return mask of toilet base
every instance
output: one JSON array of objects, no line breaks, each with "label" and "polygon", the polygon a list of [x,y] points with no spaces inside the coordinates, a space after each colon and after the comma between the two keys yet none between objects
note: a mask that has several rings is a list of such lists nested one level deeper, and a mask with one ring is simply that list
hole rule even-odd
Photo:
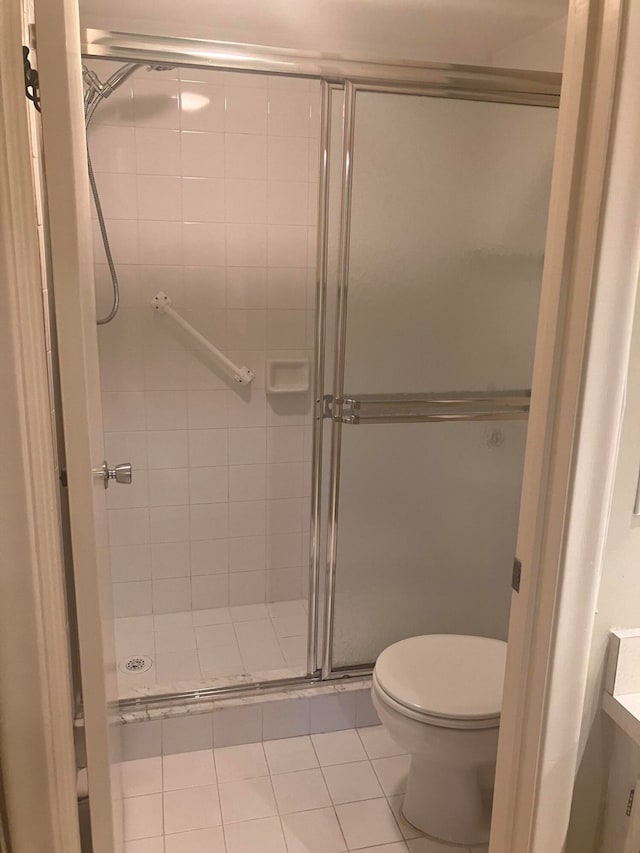
[{"label": "toilet base", "polygon": [[450,844],[465,846],[487,844],[490,832],[493,767],[440,764],[415,754],[411,757],[411,765],[402,810],[403,815],[410,824],[432,837]]},{"label": "toilet base", "polygon": [[[445,847],[452,853],[460,852],[458,853],[467,853],[470,849],[468,843],[460,843],[448,841],[442,838],[437,837],[420,830],[421,836],[429,841],[433,842],[441,847]],[[479,845],[485,847],[488,851],[488,844],[483,845]],[[405,816],[402,815],[406,823],[408,823]],[[412,828],[417,829],[417,826]]]}]

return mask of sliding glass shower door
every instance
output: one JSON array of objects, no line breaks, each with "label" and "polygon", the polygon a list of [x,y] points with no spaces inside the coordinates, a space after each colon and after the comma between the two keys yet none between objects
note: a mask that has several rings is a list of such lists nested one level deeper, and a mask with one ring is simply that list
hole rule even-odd
[{"label": "sliding glass shower door", "polygon": [[455,632],[506,638],[525,439],[557,111],[537,106],[346,87],[346,136],[337,338],[332,406],[332,446],[328,562],[331,594],[324,659],[324,672],[372,662],[385,645],[421,633]]}]

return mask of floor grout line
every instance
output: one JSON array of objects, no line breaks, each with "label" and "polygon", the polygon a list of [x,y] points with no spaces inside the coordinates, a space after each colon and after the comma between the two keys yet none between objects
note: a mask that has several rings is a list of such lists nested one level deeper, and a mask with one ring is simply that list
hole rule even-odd
[{"label": "floor grout line", "polygon": [[[345,834],[337,812],[335,804],[329,791],[329,796],[331,801],[331,807],[337,823],[343,842],[346,851],[348,849]],[[320,769],[322,772],[322,767],[316,746],[311,733],[308,736],[317,761]],[[322,776],[325,782],[328,791],[329,789],[323,772]]]},{"label": "floor grout line", "polygon": [[[264,820],[270,817],[277,817],[277,821],[284,844],[284,850],[290,851],[285,830],[285,818],[290,814],[298,815],[307,812],[317,812],[329,810],[335,822],[335,828],[339,832],[341,841],[347,852],[356,853],[361,850],[365,853],[368,848],[348,848],[347,839],[339,816],[338,807],[359,804],[373,801],[384,802],[393,816],[393,823],[400,837],[395,841],[382,841],[368,846],[375,847],[387,844],[399,844],[407,853],[410,849],[409,842],[415,840],[405,838],[399,818],[392,806],[391,801],[402,794],[389,794],[385,792],[379,777],[375,770],[374,759],[370,757],[361,733],[357,728],[334,732],[321,733],[317,736],[348,733],[356,735],[357,741],[364,751],[365,759],[358,757],[346,762],[330,763],[322,764],[318,745],[314,740],[312,735],[298,736],[305,738],[311,747],[312,754],[317,766],[310,768],[302,768],[298,770],[287,770],[278,774],[272,772],[263,741],[254,744],[260,748],[255,753],[260,756],[263,765],[259,765],[256,769],[260,771],[256,776],[252,775],[251,763],[253,759],[250,754],[247,758],[250,764],[243,766],[239,764],[239,771],[240,775],[238,779],[230,778],[227,782],[247,782],[258,779],[264,780],[268,778],[268,787],[276,813],[265,817],[253,817],[249,819],[226,821],[223,812],[221,790],[225,783],[220,780],[219,754],[215,751],[223,748],[213,747],[196,751],[210,754],[213,770],[213,782],[206,782],[202,784],[175,789],[179,791],[189,791],[199,788],[215,788],[216,803],[220,821],[217,827],[209,827],[213,830],[219,829],[222,842],[227,853],[229,849],[228,827],[234,824],[244,824]],[[320,777],[329,799],[328,805],[318,805],[305,808],[299,808],[294,812],[283,811],[287,806],[286,801],[281,805],[276,795],[274,780],[276,775],[296,774],[307,772],[310,770],[320,770]],[[335,803],[327,779],[325,771],[331,767],[339,767],[367,763],[378,781],[382,790],[380,795],[370,796],[360,799],[349,799],[342,803]],[[165,806],[166,786],[168,782],[165,765],[165,756],[159,756],[161,791],[159,792],[162,818],[163,846],[168,835],[182,835],[182,833],[199,832],[197,828],[186,829],[171,833],[167,833]],[[152,792],[147,793],[140,793],[126,799],[132,799],[149,796]],[[473,853],[469,848],[451,848],[460,850],[460,853]],[[150,780],[155,778],[156,782],[151,781],[148,788],[153,788],[157,783],[157,776],[153,775]],[[158,771],[149,765],[149,772],[154,774]],[[140,840],[147,838],[160,838],[160,836],[143,836]],[[287,741],[296,739],[296,737],[281,739]],[[249,746],[246,744],[237,744],[238,747]],[[233,745],[224,749],[234,750]],[[281,758],[286,759],[286,750]],[[261,853],[257,849],[251,853]],[[139,790],[145,790],[142,784]],[[188,772],[185,767],[181,772]],[[124,846],[126,853],[128,844]],[[181,755],[189,755],[188,752]],[[424,837],[420,835],[415,838]],[[203,827],[202,831],[207,832]]]}]

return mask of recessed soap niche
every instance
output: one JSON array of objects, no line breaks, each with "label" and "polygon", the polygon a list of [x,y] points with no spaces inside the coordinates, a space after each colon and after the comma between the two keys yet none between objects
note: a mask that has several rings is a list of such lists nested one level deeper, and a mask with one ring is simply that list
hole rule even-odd
[{"label": "recessed soap niche", "polygon": [[285,359],[267,359],[266,366],[266,390],[268,394],[296,394],[308,392],[309,388],[310,367],[308,358],[289,358]]}]

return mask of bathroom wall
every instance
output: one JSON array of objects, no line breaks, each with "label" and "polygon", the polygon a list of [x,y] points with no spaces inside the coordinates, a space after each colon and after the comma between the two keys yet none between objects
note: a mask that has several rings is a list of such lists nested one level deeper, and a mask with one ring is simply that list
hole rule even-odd
[{"label": "bathroom wall", "polygon": [[[317,51],[342,56],[491,65],[496,52],[532,38],[566,16],[569,0],[392,0],[299,0],[295,2],[266,0],[222,0],[213,4],[207,0],[186,0],[178,4],[170,0],[139,0],[134,4],[124,0],[80,0],[83,26],[131,32],[218,40]],[[542,67],[546,70],[560,70],[553,66],[528,66],[527,50],[519,61],[516,49],[507,65],[514,67]]]},{"label": "bathroom wall", "polygon": [[[640,312],[636,305],[623,420],[602,567],[602,573],[593,622],[591,645],[587,650],[588,672],[582,715],[578,763],[566,853],[606,853],[619,849],[611,841],[620,831],[620,798],[636,780],[640,766],[640,751],[622,732],[614,732],[614,726],[601,708],[603,682],[609,635],[611,628],[636,628],[640,622],[640,583],[637,568],[640,557],[640,519],[632,515],[640,467],[640,397],[637,379],[640,372]],[[637,213],[625,223],[618,219],[619,234],[628,256],[635,257],[636,275],[640,249],[637,239],[638,220]],[[625,197],[619,184],[616,196],[612,197],[612,208],[624,209]],[[612,285],[620,279],[610,279]]]},{"label": "bathroom wall", "polygon": [[534,31],[525,36],[507,44],[491,55],[491,64],[498,67],[511,68],[524,68],[532,70],[561,72],[563,67],[567,22],[566,13],[540,29]]},{"label": "bathroom wall", "polygon": [[[640,519],[632,515],[640,466],[640,396],[637,379],[640,372],[640,312],[636,306],[624,412],[605,550],[602,561],[602,575],[593,622],[593,632],[588,657],[588,672],[580,734],[579,760],[566,848],[568,853],[608,853],[622,848],[611,841],[621,833],[620,797],[626,798],[640,771],[640,750],[623,732],[614,732],[614,725],[601,708],[604,675],[610,630],[614,628],[636,628],[640,623],[640,585],[637,568],[640,557]],[[635,237],[634,243],[624,240],[628,249],[638,260],[640,247]],[[618,224],[627,235],[634,230],[633,220],[628,225]],[[624,204],[621,192],[617,198]]]},{"label": "bathroom wall", "polygon": [[[89,132],[90,148],[121,284],[121,308],[115,320],[99,329],[106,454],[110,464],[132,461],[134,484],[108,489],[112,579],[116,615],[126,616],[295,599],[305,594],[308,558],[311,427],[309,394],[273,396],[265,394],[265,365],[267,358],[312,356],[314,322],[319,112],[319,83],[208,71],[140,71],[97,110]],[[253,384],[243,389],[216,368],[209,356],[170,320],[155,313],[148,303],[159,289],[170,295],[175,309],[235,361],[257,372]],[[99,317],[110,305],[110,280],[96,222],[95,245]],[[92,65],[102,77],[117,66],[97,61]]]}]

